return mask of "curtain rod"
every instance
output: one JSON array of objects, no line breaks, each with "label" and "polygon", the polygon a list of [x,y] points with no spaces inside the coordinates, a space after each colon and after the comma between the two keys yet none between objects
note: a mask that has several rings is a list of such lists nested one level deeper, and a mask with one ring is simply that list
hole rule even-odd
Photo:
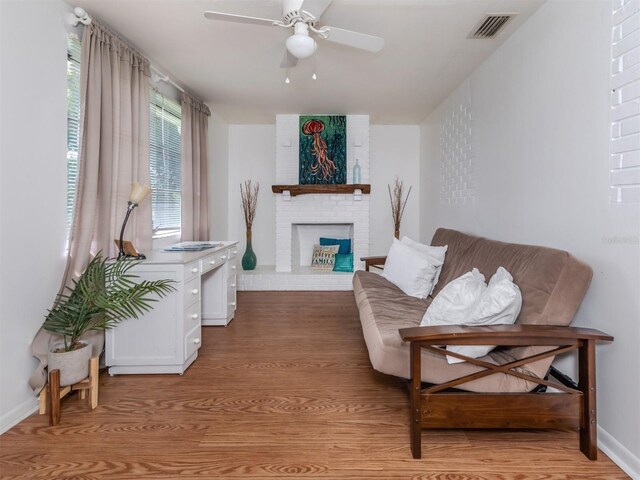
[{"label": "curtain rod", "polygon": [[[69,24],[75,27],[80,23],[84,25],[88,25],[92,23],[92,19],[85,10],[79,7],[73,8],[73,13],[69,14],[68,19]],[[185,89],[175,82],[167,75],[161,72],[158,68],[151,64],[150,65],[152,72],[152,81],[155,83],[162,81],[169,83],[179,90],[180,92],[185,93]],[[121,36],[115,35],[119,38]]]},{"label": "curtain rod", "polygon": [[175,82],[167,75],[161,72],[158,68],[153,65],[149,65],[152,71],[152,81],[155,83],[162,81],[169,83],[179,90],[180,92],[185,93],[185,89]]}]

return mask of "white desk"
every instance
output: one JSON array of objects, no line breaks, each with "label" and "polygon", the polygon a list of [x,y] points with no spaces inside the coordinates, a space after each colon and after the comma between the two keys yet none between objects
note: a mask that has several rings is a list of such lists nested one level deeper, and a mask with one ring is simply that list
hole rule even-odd
[{"label": "white desk", "polygon": [[223,246],[198,252],[165,252],[160,249],[153,251],[131,271],[144,280],[170,279],[175,281],[175,291],[153,304],[153,310],[138,319],[129,319],[107,332],[105,338],[106,363],[111,374],[183,373],[196,358],[201,344],[201,325],[227,325],[233,317],[236,309],[236,273],[237,241],[227,241]]}]

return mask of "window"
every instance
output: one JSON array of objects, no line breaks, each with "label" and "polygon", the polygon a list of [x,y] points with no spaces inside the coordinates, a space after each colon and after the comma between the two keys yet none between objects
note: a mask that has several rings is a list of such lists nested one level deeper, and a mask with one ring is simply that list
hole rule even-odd
[{"label": "window", "polygon": [[613,4],[612,65],[612,83],[610,173],[611,201],[616,204],[640,202],[640,11],[637,3],[632,0],[619,0]]},{"label": "window", "polygon": [[78,158],[80,123],[80,59],[81,43],[77,38],[70,36],[68,40],[67,55],[67,180],[66,213],[67,239],[68,239],[71,227],[76,187],[76,183],[78,170]]},{"label": "window", "polygon": [[152,192],[152,221],[154,238],[163,237],[180,233],[181,225],[181,105],[151,88],[150,95],[150,177]]}]

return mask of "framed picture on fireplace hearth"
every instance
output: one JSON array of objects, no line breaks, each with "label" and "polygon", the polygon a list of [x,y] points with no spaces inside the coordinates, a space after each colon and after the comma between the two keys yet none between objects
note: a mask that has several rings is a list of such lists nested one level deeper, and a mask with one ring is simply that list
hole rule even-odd
[{"label": "framed picture on fireplace hearth", "polygon": [[345,184],[347,180],[346,143],[346,115],[315,115],[313,116],[300,116],[299,147],[299,184],[303,185],[314,184]]}]

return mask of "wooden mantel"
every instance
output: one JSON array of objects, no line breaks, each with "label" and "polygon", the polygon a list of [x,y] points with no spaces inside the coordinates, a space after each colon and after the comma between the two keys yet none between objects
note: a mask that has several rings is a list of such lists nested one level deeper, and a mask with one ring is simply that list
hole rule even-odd
[{"label": "wooden mantel", "polygon": [[272,185],[272,189],[273,193],[284,193],[285,191],[289,191],[291,196],[294,196],[306,194],[349,194],[353,193],[357,190],[361,190],[362,194],[369,194],[371,190],[371,184],[315,184],[313,185]]}]

